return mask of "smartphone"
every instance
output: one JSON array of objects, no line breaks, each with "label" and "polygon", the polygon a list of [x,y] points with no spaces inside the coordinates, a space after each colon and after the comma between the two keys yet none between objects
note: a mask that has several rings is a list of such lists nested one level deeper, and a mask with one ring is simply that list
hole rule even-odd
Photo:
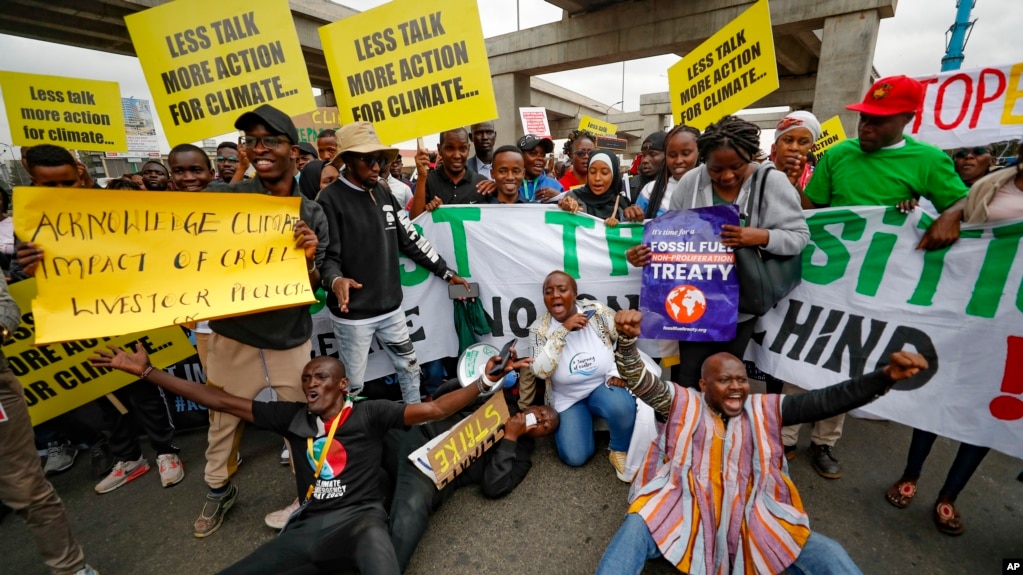
[{"label": "smartphone", "polygon": [[524,419],[525,419],[525,423],[527,427],[532,427],[537,425],[537,419],[535,413],[526,413]]},{"label": "smartphone", "polygon": [[448,289],[450,299],[469,298],[476,298],[480,297],[480,287],[479,283],[468,283],[470,290],[467,292],[465,288],[462,284],[449,284]]},{"label": "smartphone", "polygon": [[502,348],[499,353],[501,359],[499,363],[491,370],[487,373],[491,377],[496,377],[503,374],[505,368],[508,364],[511,356],[511,352],[514,346],[516,339],[511,339]]},{"label": "smartphone", "polygon": [[[583,313],[587,320],[590,320],[596,312],[596,310],[590,309],[592,310],[587,310]],[[577,327],[571,331],[575,331],[579,329],[581,329]]]}]

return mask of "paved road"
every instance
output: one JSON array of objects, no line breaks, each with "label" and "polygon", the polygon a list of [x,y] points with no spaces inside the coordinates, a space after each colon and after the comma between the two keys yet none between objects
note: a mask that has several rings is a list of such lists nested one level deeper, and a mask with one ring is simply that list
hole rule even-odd
[{"label": "paved road", "polygon": [[[841,542],[866,574],[1001,574],[1001,557],[1023,557],[1023,484],[1015,480],[1023,462],[995,452],[988,456],[959,501],[968,531],[957,539],[940,534],[933,526],[930,507],[954,455],[955,443],[938,440],[919,486],[918,500],[902,511],[884,502],[883,491],[901,472],[911,432],[901,424],[849,419],[838,452],[847,470],[842,480],[828,481],[816,476],[804,452],[789,465],[815,529]],[[68,472],[52,479],[70,511],[74,528],[92,562],[105,575],[215,573],[275,536],[261,521],[264,514],[287,503],[294,495],[292,475],[276,463],[280,441],[269,432],[249,431],[242,444],[245,460],[237,477],[241,497],[220,531],[204,541],[191,537],[191,525],[203,501],[202,458],[205,434],[192,432],[179,436],[188,477],[180,485],[164,490],[155,471],[114,492],[101,496],[93,493],[87,454]],[[540,444],[532,472],[513,494],[500,501],[485,501],[475,489],[463,489],[437,513],[411,564],[408,574],[481,575],[592,574],[626,509],[627,486],[616,480],[605,457],[599,456],[582,468],[572,469],[559,463],[551,441]],[[42,575],[46,573],[19,518],[10,515],[0,522],[0,573]],[[645,574],[666,575],[675,572],[665,561],[649,562]]]}]

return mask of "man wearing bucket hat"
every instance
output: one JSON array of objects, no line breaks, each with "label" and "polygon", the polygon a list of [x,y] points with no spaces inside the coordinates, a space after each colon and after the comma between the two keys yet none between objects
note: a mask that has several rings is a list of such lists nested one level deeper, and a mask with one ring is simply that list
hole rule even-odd
[{"label": "man wearing bucket hat", "polygon": [[[968,189],[955,172],[953,162],[942,150],[904,135],[903,131],[923,104],[924,88],[920,83],[905,76],[881,78],[870,87],[862,102],[846,107],[859,113],[858,138],[837,143],[822,156],[804,191],[805,197],[817,207],[870,205],[893,206],[909,209],[916,197],[922,196],[930,200],[941,214],[926,231],[916,248],[930,251],[946,247],[957,241]],[[832,479],[841,477],[842,467],[831,451],[842,433],[844,413],[831,419],[816,422],[811,445],[812,464],[820,476]],[[784,444],[794,446],[798,437],[798,426],[783,429]],[[785,386],[784,393],[796,391],[793,386]]]},{"label": "man wearing bucket hat", "polygon": [[402,253],[450,284],[462,284],[468,292],[468,283],[447,266],[425,237],[420,236],[393,195],[380,184],[380,178],[397,154],[397,150],[381,144],[371,122],[355,122],[337,130],[338,153],[333,161],[345,164],[339,179],[321,191],[318,199],[329,221],[330,238],[322,275],[322,284],[328,295],[327,301],[341,358],[346,366],[352,394],[358,394],[363,386],[368,354],[372,340],[376,337],[395,366],[404,401],[411,405],[420,401],[420,367],[411,341],[403,308],[398,257]]}]

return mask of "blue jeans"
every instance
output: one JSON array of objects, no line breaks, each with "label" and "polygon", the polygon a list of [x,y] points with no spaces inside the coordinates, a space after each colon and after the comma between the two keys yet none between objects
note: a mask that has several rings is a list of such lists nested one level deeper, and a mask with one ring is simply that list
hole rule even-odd
[{"label": "blue jeans", "polygon": [[333,323],[333,330],[338,343],[340,359],[345,364],[346,375],[349,380],[349,391],[353,394],[358,394],[363,386],[368,356],[373,338],[377,339],[393,363],[405,403],[412,404],[420,402],[420,369],[414,348],[411,342],[404,313],[400,312],[377,322],[357,325]]},{"label": "blue jeans", "polygon": [[[596,571],[596,575],[639,575],[647,560],[662,556],[640,514],[628,513],[624,522],[608,546]],[[839,543],[817,533],[811,533],[795,562],[782,573],[789,575],[860,575],[861,572]]]},{"label": "blue jeans", "polygon": [[634,397],[623,388],[600,385],[589,396],[560,413],[560,423],[555,436],[559,457],[565,463],[571,466],[581,466],[592,456],[595,450],[593,431],[593,416],[596,415],[606,420],[610,430],[610,450],[628,452],[636,416],[636,406]]}]

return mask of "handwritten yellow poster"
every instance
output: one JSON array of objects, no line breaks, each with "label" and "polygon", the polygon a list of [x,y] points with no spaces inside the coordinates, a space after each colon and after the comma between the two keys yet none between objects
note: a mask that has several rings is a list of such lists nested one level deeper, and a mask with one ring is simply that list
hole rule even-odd
[{"label": "handwritten yellow poster", "polygon": [[497,111],[487,53],[476,0],[450,0],[432,3],[415,0],[396,0],[320,28],[320,35],[342,122],[371,121],[384,143],[395,143],[453,128],[497,118]]},{"label": "handwritten yellow poster", "polygon": [[597,136],[615,136],[617,133],[617,125],[603,121],[584,115],[582,115],[579,127],[580,130],[585,130]]},{"label": "handwritten yellow poster", "polygon": [[487,450],[498,442],[504,435],[503,425],[509,418],[508,407],[502,393],[498,392],[473,413],[451,429],[443,439],[428,451],[428,461],[435,475],[435,483],[440,490],[461,473]]},{"label": "handwritten yellow poster", "polygon": [[760,0],[696,48],[668,70],[669,87],[674,123],[689,125],[702,130],[715,121],[749,106],[779,88],[779,82],[768,0]]},{"label": "handwritten yellow poster", "polygon": [[819,158],[825,152],[840,141],[847,139],[840,117],[836,115],[830,119],[821,124],[821,136],[815,143],[813,149],[814,154]]},{"label": "handwritten yellow poster", "polygon": [[36,293],[36,281],[32,279],[10,285],[10,293],[21,309],[23,319],[9,341],[3,344],[3,350],[12,371],[22,383],[33,425],[37,425],[98,398],[136,380],[133,376],[120,371],[93,367],[88,361],[98,348],[106,351],[108,344],[130,350],[137,344],[147,351],[153,365],[161,369],[194,355],[195,349],[179,327],[164,328],[143,333],[36,346],[33,316],[29,306]]},{"label": "handwritten yellow poster", "polygon": [[251,194],[83,190],[27,187],[15,189],[15,231],[20,239],[38,244],[44,257],[36,272],[38,295],[32,302],[38,343],[45,343],[120,335],[188,322],[314,302],[304,252],[295,248],[294,229],[299,219],[299,198]]},{"label": "handwritten yellow poster", "polygon": [[119,86],[114,82],[9,72],[0,72],[0,87],[3,91],[4,103],[14,145],[23,146],[50,144],[80,150],[112,152],[124,152],[128,150]]},{"label": "handwritten yellow poster", "polygon": [[260,0],[209,2],[205,0],[175,0],[125,17],[126,23],[168,141],[172,145],[204,139],[233,131],[234,121],[245,111],[267,103],[293,116],[316,108],[301,47],[287,0]]},{"label": "handwritten yellow poster", "polygon": [[311,143],[315,146],[318,134],[325,129],[338,129],[341,125],[337,107],[318,107],[313,111],[291,117],[296,127],[300,141]]}]

